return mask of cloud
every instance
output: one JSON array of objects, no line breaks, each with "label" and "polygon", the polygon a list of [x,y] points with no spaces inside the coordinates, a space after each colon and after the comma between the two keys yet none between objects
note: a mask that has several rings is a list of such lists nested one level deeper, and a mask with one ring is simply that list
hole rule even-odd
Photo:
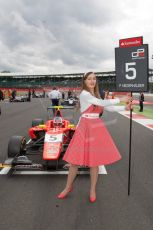
[{"label": "cloud", "polygon": [[[153,48],[152,21],[152,14],[153,2],[148,0],[145,6],[141,0],[137,1],[127,0],[122,1],[118,0],[112,0],[108,1],[100,0],[95,1],[93,0],[64,0],[60,1],[46,0],[13,0],[4,1],[0,0],[1,7],[0,10],[0,47],[2,58],[0,65],[0,71],[7,70],[18,72],[64,73],[83,72],[90,70],[97,71],[101,71],[114,70],[115,66],[114,48],[118,46],[118,42],[120,38],[140,36],[144,36],[144,43],[148,43],[151,49]],[[153,65],[150,61],[152,67]]]}]

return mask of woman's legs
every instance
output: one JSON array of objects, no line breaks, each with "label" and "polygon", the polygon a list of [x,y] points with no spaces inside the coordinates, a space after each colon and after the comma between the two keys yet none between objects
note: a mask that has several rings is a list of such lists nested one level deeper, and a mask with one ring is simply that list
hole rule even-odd
[{"label": "woman's legs", "polygon": [[70,166],[68,175],[67,180],[66,186],[64,190],[62,191],[62,195],[63,194],[67,193],[72,186],[74,180],[77,174],[78,170],[78,166],[76,165],[71,164]]},{"label": "woman's legs", "polygon": [[90,197],[96,197],[96,186],[98,178],[99,167],[98,166],[96,167],[90,167],[90,177],[91,181],[90,190]]}]

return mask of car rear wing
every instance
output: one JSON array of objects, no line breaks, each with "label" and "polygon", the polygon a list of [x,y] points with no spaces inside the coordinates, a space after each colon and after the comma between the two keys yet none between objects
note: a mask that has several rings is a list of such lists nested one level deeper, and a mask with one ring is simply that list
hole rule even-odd
[{"label": "car rear wing", "polygon": [[56,110],[65,109],[74,109],[76,107],[74,106],[49,106],[48,108],[47,106],[47,111],[51,109],[58,109]]},{"label": "car rear wing", "polygon": [[73,113],[74,111],[75,106],[63,106],[59,105],[61,106],[51,106],[47,107],[48,118],[51,119],[51,116],[50,111],[53,109],[57,110],[56,111],[54,115],[53,113],[53,118],[55,115],[55,114],[59,113],[60,115],[61,116],[62,116],[60,110],[63,109],[61,110],[66,109],[73,109]]}]

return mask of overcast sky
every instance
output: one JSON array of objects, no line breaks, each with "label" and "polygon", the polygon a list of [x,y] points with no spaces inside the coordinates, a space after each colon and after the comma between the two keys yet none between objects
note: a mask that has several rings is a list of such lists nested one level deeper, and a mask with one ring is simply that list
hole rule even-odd
[{"label": "overcast sky", "polygon": [[149,67],[153,69],[153,59],[151,59],[153,48],[153,0],[76,0],[4,0],[0,0],[0,52],[1,56],[0,63],[0,72],[4,70],[8,70],[12,72],[41,73],[70,73],[85,72],[90,70],[95,71],[106,71],[115,70],[115,59],[114,50],[119,44],[119,39],[123,38],[132,37],[143,36],[143,40],[145,44],[149,44]]}]

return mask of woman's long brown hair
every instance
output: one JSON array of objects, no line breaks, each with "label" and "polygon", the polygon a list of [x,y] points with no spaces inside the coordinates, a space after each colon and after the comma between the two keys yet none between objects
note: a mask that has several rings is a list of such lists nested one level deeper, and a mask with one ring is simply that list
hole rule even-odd
[{"label": "woman's long brown hair", "polygon": [[[84,90],[85,90],[91,93],[89,89],[86,85],[85,81],[88,77],[90,75],[95,73],[92,72],[88,72],[84,74],[82,80],[82,87],[81,91]],[[99,90],[97,78],[96,79],[96,84],[94,90],[94,95],[92,96],[96,96],[94,97],[100,98]]]}]

